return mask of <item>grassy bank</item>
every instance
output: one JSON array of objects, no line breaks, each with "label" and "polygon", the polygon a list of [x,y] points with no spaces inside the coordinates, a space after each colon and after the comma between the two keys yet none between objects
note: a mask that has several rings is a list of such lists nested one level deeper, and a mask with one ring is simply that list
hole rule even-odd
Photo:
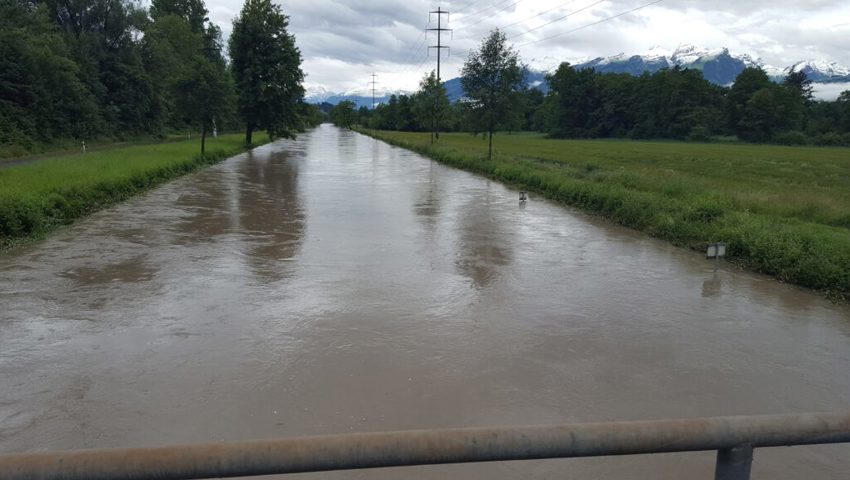
[{"label": "grassy bank", "polygon": [[850,148],[781,147],[777,146],[618,141],[550,140],[537,135],[496,135],[494,160],[486,160],[487,141],[465,134],[443,134],[438,144],[430,145],[428,134],[378,131],[373,134],[384,141],[422,153],[444,163],[517,185],[682,246],[702,250],[707,242],[728,241],[730,259],[751,270],[772,275],[779,279],[825,292],[828,296],[850,298]]},{"label": "grassy bank", "polygon": [[[82,154],[56,156],[0,169],[0,250],[28,240],[40,237],[50,230],[163,183],[168,180],[222,160],[244,150],[244,134],[231,134],[208,139],[205,158],[199,155],[199,140],[132,146]],[[268,138],[255,136],[255,141],[266,143]]]}]

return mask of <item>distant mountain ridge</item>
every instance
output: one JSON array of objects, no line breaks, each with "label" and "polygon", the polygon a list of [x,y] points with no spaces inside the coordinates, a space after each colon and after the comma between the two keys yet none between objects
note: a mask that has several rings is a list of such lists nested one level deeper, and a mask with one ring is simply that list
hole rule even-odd
[{"label": "distant mountain ridge", "polygon": [[[709,82],[719,85],[730,85],[746,67],[760,67],[775,81],[781,81],[788,73],[802,71],[815,83],[824,84],[850,82],[850,69],[835,62],[821,59],[799,61],[782,69],[769,65],[747,54],[733,54],[726,48],[710,49],[682,43],[675,50],[669,50],[656,46],[644,53],[627,55],[623,53],[607,57],[600,57],[578,61],[573,64],[575,69],[590,68],[602,73],[626,73],[639,76],[645,72],[653,73],[665,68],[676,67],[699,70]],[[324,101],[335,104],[347,99],[353,101],[358,105],[370,107],[372,103],[371,95],[364,95],[360,92],[338,93],[334,94],[320,88],[311,91],[308,87],[307,102],[320,103]],[[527,86],[547,91],[548,86],[545,80],[545,72],[529,70],[526,80]],[[463,97],[464,93],[458,77],[444,82],[450,100],[454,102]],[[390,93],[375,98],[377,104],[389,101]],[[409,92],[398,91],[394,94],[408,94]]]},{"label": "distant mountain ridge", "polygon": [[575,69],[590,68],[603,73],[628,73],[636,76],[646,72],[652,73],[662,69],[676,67],[699,70],[708,81],[720,85],[728,85],[734,82],[740,72],[749,67],[760,67],[773,79],[779,81],[791,72],[802,71],[815,83],[850,82],[850,68],[825,60],[810,60],[800,61],[784,68],[777,68],[747,54],[732,54],[727,48],[709,49],[688,44],[683,44],[671,51],[657,46],[641,54],[627,55],[623,53],[608,57],[598,57],[591,60],[575,63]]}]

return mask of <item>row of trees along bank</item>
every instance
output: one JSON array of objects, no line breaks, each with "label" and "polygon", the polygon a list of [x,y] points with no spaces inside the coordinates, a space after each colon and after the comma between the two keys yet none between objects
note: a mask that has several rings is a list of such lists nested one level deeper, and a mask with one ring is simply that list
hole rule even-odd
[{"label": "row of trees along bank", "polygon": [[[161,137],[170,133],[199,132],[204,139],[208,132],[245,129],[248,143],[254,130],[265,129],[273,136],[290,136],[297,130],[322,120],[316,108],[303,103],[301,57],[293,36],[287,32],[288,18],[271,0],[247,0],[233,24],[233,34],[227,43],[222,37],[221,29],[210,21],[203,0],[153,0],[147,9],[132,0],[0,0],[0,156],[13,156],[86,140],[107,141],[144,137]],[[229,46],[229,58],[224,54],[225,44]]]},{"label": "row of trees along bank", "polygon": [[790,73],[781,84],[772,82],[764,71],[758,68],[745,68],[731,87],[716,86],[705,80],[699,71],[675,68],[639,75],[598,73],[590,69],[577,70],[565,62],[548,76],[549,93],[524,86],[522,66],[515,51],[507,43],[503,33],[495,30],[466,61],[461,80],[467,97],[450,106],[441,85],[434,86],[433,73],[426,77],[415,94],[394,96],[374,110],[363,108],[356,112],[352,103],[338,105],[332,113],[331,120],[346,127],[355,124],[380,130],[491,132],[495,130],[544,132],[556,138],[621,138],[707,141],[720,137],[736,137],[743,141],[788,144],[850,145],[850,91],[843,92],[837,101],[814,101],[810,79],[802,72]]}]

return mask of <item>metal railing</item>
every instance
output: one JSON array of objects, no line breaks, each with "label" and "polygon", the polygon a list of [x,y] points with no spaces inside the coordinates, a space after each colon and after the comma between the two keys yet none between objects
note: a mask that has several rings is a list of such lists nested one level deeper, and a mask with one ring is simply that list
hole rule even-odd
[{"label": "metal railing", "polygon": [[0,478],[7,480],[154,480],[181,480],[423,465],[699,451],[717,450],[716,480],[736,480],[749,478],[754,448],[850,442],[850,418],[849,414],[806,414],[573,424],[569,425],[389,432],[288,438],[244,442],[129,449],[100,449],[0,455]]}]

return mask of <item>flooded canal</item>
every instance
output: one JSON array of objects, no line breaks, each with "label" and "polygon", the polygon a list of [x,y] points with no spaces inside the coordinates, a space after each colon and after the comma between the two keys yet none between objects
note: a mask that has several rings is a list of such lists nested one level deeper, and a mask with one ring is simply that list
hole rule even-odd
[{"label": "flooded canal", "polygon": [[[520,206],[517,191],[348,131],[326,125],[298,138],[262,147],[93,216],[35,245],[0,258],[0,452],[207,442],[326,433],[843,410],[850,408],[850,310],[798,289],[720,264],[719,270],[700,256],[534,197]],[[712,478],[713,452],[652,456],[440,466],[295,476],[299,478],[644,479]],[[757,450],[753,472],[758,479],[850,478],[850,445]]]}]

